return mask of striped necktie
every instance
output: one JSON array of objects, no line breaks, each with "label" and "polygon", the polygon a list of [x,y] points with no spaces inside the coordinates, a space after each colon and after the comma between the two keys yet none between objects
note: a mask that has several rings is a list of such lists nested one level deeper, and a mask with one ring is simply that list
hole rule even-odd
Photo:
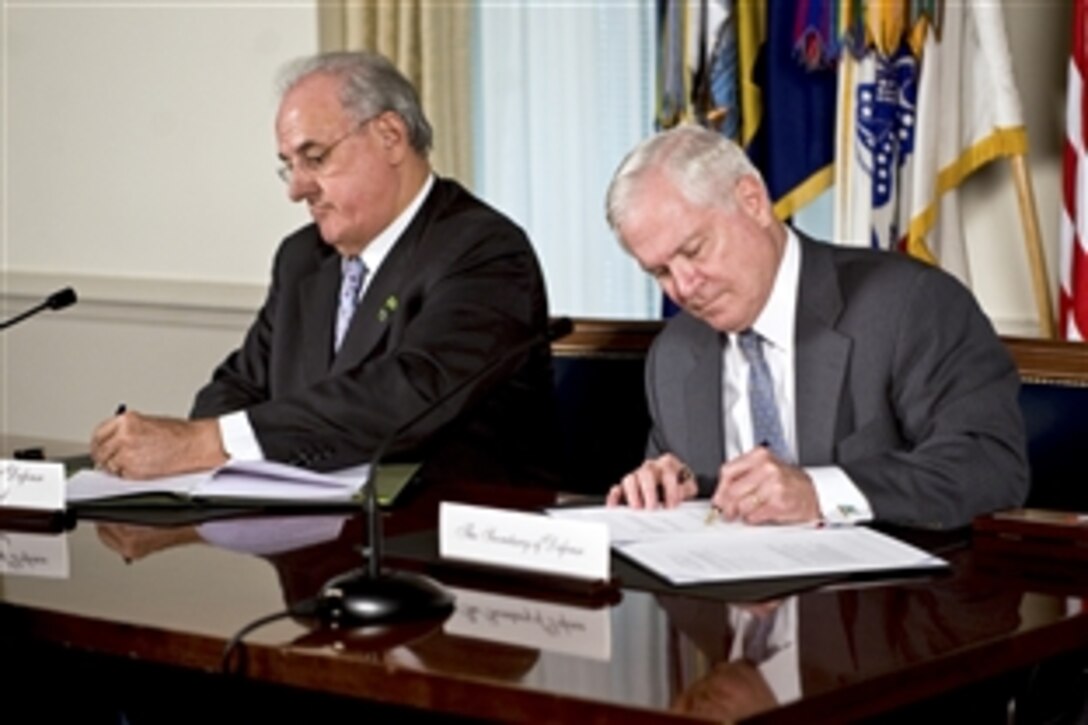
[{"label": "striped necktie", "polygon": [[367,269],[360,257],[356,256],[345,259],[343,265],[339,303],[335,327],[334,352],[338,352],[345,336],[359,301],[359,294],[367,273]]},{"label": "striped necktie", "polygon": [[776,456],[783,461],[792,462],[793,458],[786,444],[783,429],[775,399],[773,381],[762,350],[762,338],[750,328],[737,336],[739,346],[749,365],[748,394],[754,441],[758,444],[766,444]]}]

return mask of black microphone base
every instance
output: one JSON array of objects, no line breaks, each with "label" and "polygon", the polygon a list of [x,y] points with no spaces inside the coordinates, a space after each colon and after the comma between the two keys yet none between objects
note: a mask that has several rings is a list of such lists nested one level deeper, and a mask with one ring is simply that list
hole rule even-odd
[{"label": "black microphone base", "polygon": [[410,572],[388,571],[374,577],[361,569],[334,578],[324,586],[320,595],[322,618],[329,622],[352,627],[358,627],[402,621],[412,621],[449,616],[454,607],[454,597],[432,578]]}]

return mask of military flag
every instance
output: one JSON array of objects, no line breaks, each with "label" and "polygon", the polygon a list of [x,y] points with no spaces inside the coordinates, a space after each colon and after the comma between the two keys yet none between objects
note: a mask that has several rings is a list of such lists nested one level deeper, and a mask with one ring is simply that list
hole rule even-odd
[{"label": "military flag", "polygon": [[836,238],[843,242],[904,251],[946,268],[969,284],[970,274],[956,189],[971,173],[996,158],[1026,153],[1027,141],[1022,112],[1013,77],[1001,6],[998,2],[954,2],[916,6],[889,13],[890,4],[874,0],[859,8],[861,23],[847,23],[864,37],[845,44],[863,50],[863,55],[844,54],[840,65],[835,214]]},{"label": "military flag", "polygon": [[658,0],[657,8],[658,46],[658,100],[655,122],[658,129],[667,129],[681,123],[696,123],[718,130],[730,138],[737,139],[740,111],[737,95],[737,71],[736,24],[734,0]]}]

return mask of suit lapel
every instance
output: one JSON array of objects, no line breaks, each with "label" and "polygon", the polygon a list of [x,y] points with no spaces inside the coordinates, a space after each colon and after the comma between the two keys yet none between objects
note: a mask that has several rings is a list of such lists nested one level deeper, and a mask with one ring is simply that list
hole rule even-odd
[{"label": "suit lapel", "polygon": [[427,229],[446,195],[447,183],[437,178],[434,186],[414,218],[393,246],[366,289],[364,296],[356,310],[339,352],[332,362],[331,373],[338,373],[366,358],[384,338],[394,324],[396,315],[404,313],[398,309],[407,299],[409,291],[405,282],[416,283],[425,264],[416,253]]},{"label": "suit lapel", "polygon": [[333,254],[327,257],[316,270],[300,282],[299,305],[299,319],[307,322],[300,326],[300,353],[305,379],[311,381],[319,379],[327,373],[333,356],[333,330],[341,275],[339,255]]},{"label": "suit lapel", "polygon": [[715,474],[724,459],[724,438],[722,426],[722,338],[717,332],[706,326],[701,326],[701,336],[692,346],[693,364],[684,382],[686,425],[690,444],[687,454],[689,464],[695,471]]},{"label": "suit lapel", "polygon": [[797,305],[795,374],[796,398],[796,419],[799,463],[826,463],[833,460],[835,433],[835,422],[841,402],[853,343],[850,338],[838,332],[835,327],[843,305],[837,270],[832,260],[831,249],[798,234],[801,241],[801,272]]},{"label": "suit lapel", "polygon": [[410,249],[414,246],[402,237],[381,266],[377,275],[369,285],[355,312],[339,352],[333,361],[332,372],[336,373],[367,357],[386,334],[403,296],[402,283],[411,257]]}]

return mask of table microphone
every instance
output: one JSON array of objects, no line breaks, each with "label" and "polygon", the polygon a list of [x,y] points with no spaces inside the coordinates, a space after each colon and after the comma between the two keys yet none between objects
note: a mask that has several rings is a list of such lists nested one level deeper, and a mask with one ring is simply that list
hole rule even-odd
[{"label": "table microphone", "polygon": [[394,621],[408,621],[447,615],[453,608],[453,596],[433,579],[417,573],[400,571],[382,571],[382,534],[381,514],[376,491],[378,467],[388,448],[403,435],[474,383],[538,345],[547,344],[570,333],[574,327],[569,317],[561,317],[551,322],[545,334],[537,335],[510,348],[393,430],[377,447],[371,459],[365,487],[365,500],[368,518],[369,554],[368,566],[336,577],[325,584],[319,595],[318,613],[323,619],[350,626],[363,626]]},{"label": "table microphone", "polygon": [[30,309],[8,320],[0,322],[0,330],[10,327],[46,309],[59,310],[74,304],[77,300],[77,295],[73,288],[67,287],[53,293],[42,302]]}]

